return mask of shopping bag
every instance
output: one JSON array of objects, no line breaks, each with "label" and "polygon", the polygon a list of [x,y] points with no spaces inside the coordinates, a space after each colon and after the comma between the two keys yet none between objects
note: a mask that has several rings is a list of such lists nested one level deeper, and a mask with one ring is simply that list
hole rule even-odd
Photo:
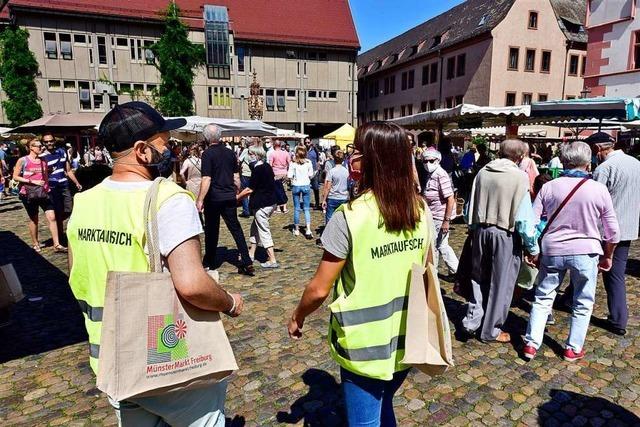
[{"label": "shopping bag", "polygon": [[523,259],[516,282],[517,286],[523,289],[527,290],[531,290],[535,285],[539,271],[537,268],[529,266]]},{"label": "shopping bag", "polygon": [[[172,391],[199,388],[222,380],[238,369],[229,341],[218,313],[199,309],[180,298],[176,292],[169,273],[162,272],[157,235],[157,192],[161,179],[157,179],[149,191],[145,205],[145,215],[147,219],[147,243],[152,273],[108,272],[103,318],[97,387],[116,401],[136,397],[162,394]],[[217,273],[212,273],[213,278],[217,278]]]},{"label": "shopping bag", "polygon": [[21,284],[12,264],[9,264],[0,266],[0,308],[6,308],[22,300],[24,297]]},{"label": "shopping bag", "polygon": [[412,366],[429,375],[436,375],[444,373],[448,368],[454,366],[453,360],[450,329],[447,315],[441,293],[436,269],[433,263],[433,244],[428,251],[423,265],[412,264],[410,290],[408,299],[405,353],[402,363]]}]

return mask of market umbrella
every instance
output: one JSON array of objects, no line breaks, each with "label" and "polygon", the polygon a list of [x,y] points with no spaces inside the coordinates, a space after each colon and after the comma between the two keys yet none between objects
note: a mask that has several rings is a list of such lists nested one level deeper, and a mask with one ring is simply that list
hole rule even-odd
[{"label": "market umbrella", "polygon": [[332,132],[324,136],[323,139],[331,139],[335,141],[336,145],[343,149],[345,148],[347,144],[353,143],[355,136],[355,128],[348,124],[344,124],[344,125]]},{"label": "market umbrella", "polygon": [[106,113],[98,113],[88,112],[86,113],[80,113],[58,114],[48,115],[10,130],[9,133],[18,133],[22,134],[29,133],[39,134],[47,131],[52,132],[65,132],[81,130],[91,130],[97,127]]}]

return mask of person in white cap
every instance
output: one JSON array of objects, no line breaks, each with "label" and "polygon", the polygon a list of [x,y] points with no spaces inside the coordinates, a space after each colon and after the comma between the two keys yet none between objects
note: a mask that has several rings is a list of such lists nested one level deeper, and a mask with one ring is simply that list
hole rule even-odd
[{"label": "person in white cap", "polygon": [[432,214],[436,233],[435,232],[436,239],[435,246],[437,250],[436,259],[436,266],[439,264],[438,255],[442,257],[448,270],[450,276],[455,274],[458,268],[458,259],[454,251],[448,243],[450,224],[455,206],[455,200],[453,187],[449,175],[440,165],[441,158],[441,153],[432,147],[424,151],[422,155],[423,167],[426,172],[421,183],[422,193]]}]

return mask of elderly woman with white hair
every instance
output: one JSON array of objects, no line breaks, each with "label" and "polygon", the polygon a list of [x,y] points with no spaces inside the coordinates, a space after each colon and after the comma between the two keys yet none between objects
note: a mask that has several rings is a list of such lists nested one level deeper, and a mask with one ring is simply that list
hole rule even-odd
[{"label": "elderly woman with white hair", "polygon": [[259,264],[264,268],[278,268],[279,265],[276,260],[272,235],[270,229],[269,219],[277,209],[276,188],[274,173],[272,168],[266,161],[267,154],[263,148],[259,146],[251,146],[248,154],[257,160],[253,167],[252,173],[247,187],[238,194],[238,199],[242,199],[250,195],[249,208],[254,217],[250,231],[250,242],[249,255],[251,259],[255,259],[255,253],[258,245],[264,247],[268,256],[267,262]]},{"label": "elderly woman with white hair", "polygon": [[[591,161],[591,148],[583,142],[574,142],[562,146],[560,156],[566,171],[563,176],[544,185],[538,194],[534,204],[534,211],[539,218],[545,211],[549,218],[540,238],[541,244],[540,269],[534,302],[530,314],[523,352],[526,359],[533,359],[543,340],[545,325],[560,285],[568,271],[574,288],[570,329],[564,352],[564,360],[571,362],[584,358],[585,354],[584,345],[595,298],[598,270],[607,271],[611,269],[613,251],[620,238],[619,228],[611,198],[606,186],[591,179],[588,172]],[[600,225],[603,231],[601,238]]]}]

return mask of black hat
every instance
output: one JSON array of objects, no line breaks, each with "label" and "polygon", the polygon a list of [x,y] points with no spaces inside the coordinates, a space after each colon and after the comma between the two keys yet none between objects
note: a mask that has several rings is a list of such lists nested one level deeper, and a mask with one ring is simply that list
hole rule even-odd
[{"label": "black hat", "polygon": [[609,143],[613,144],[615,143],[615,139],[610,135],[604,132],[597,132],[588,137],[585,141],[588,144],[605,144]]},{"label": "black hat", "polygon": [[149,105],[145,103],[135,101],[117,105],[110,111],[105,116],[100,124],[98,134],[99,137],[109,151],[120,152],[133,147],[134,143],[138,141],[144,141],[159,133],[177,129],[186,125],[186,120],[183,118],[165,120],[159,112]]}]

